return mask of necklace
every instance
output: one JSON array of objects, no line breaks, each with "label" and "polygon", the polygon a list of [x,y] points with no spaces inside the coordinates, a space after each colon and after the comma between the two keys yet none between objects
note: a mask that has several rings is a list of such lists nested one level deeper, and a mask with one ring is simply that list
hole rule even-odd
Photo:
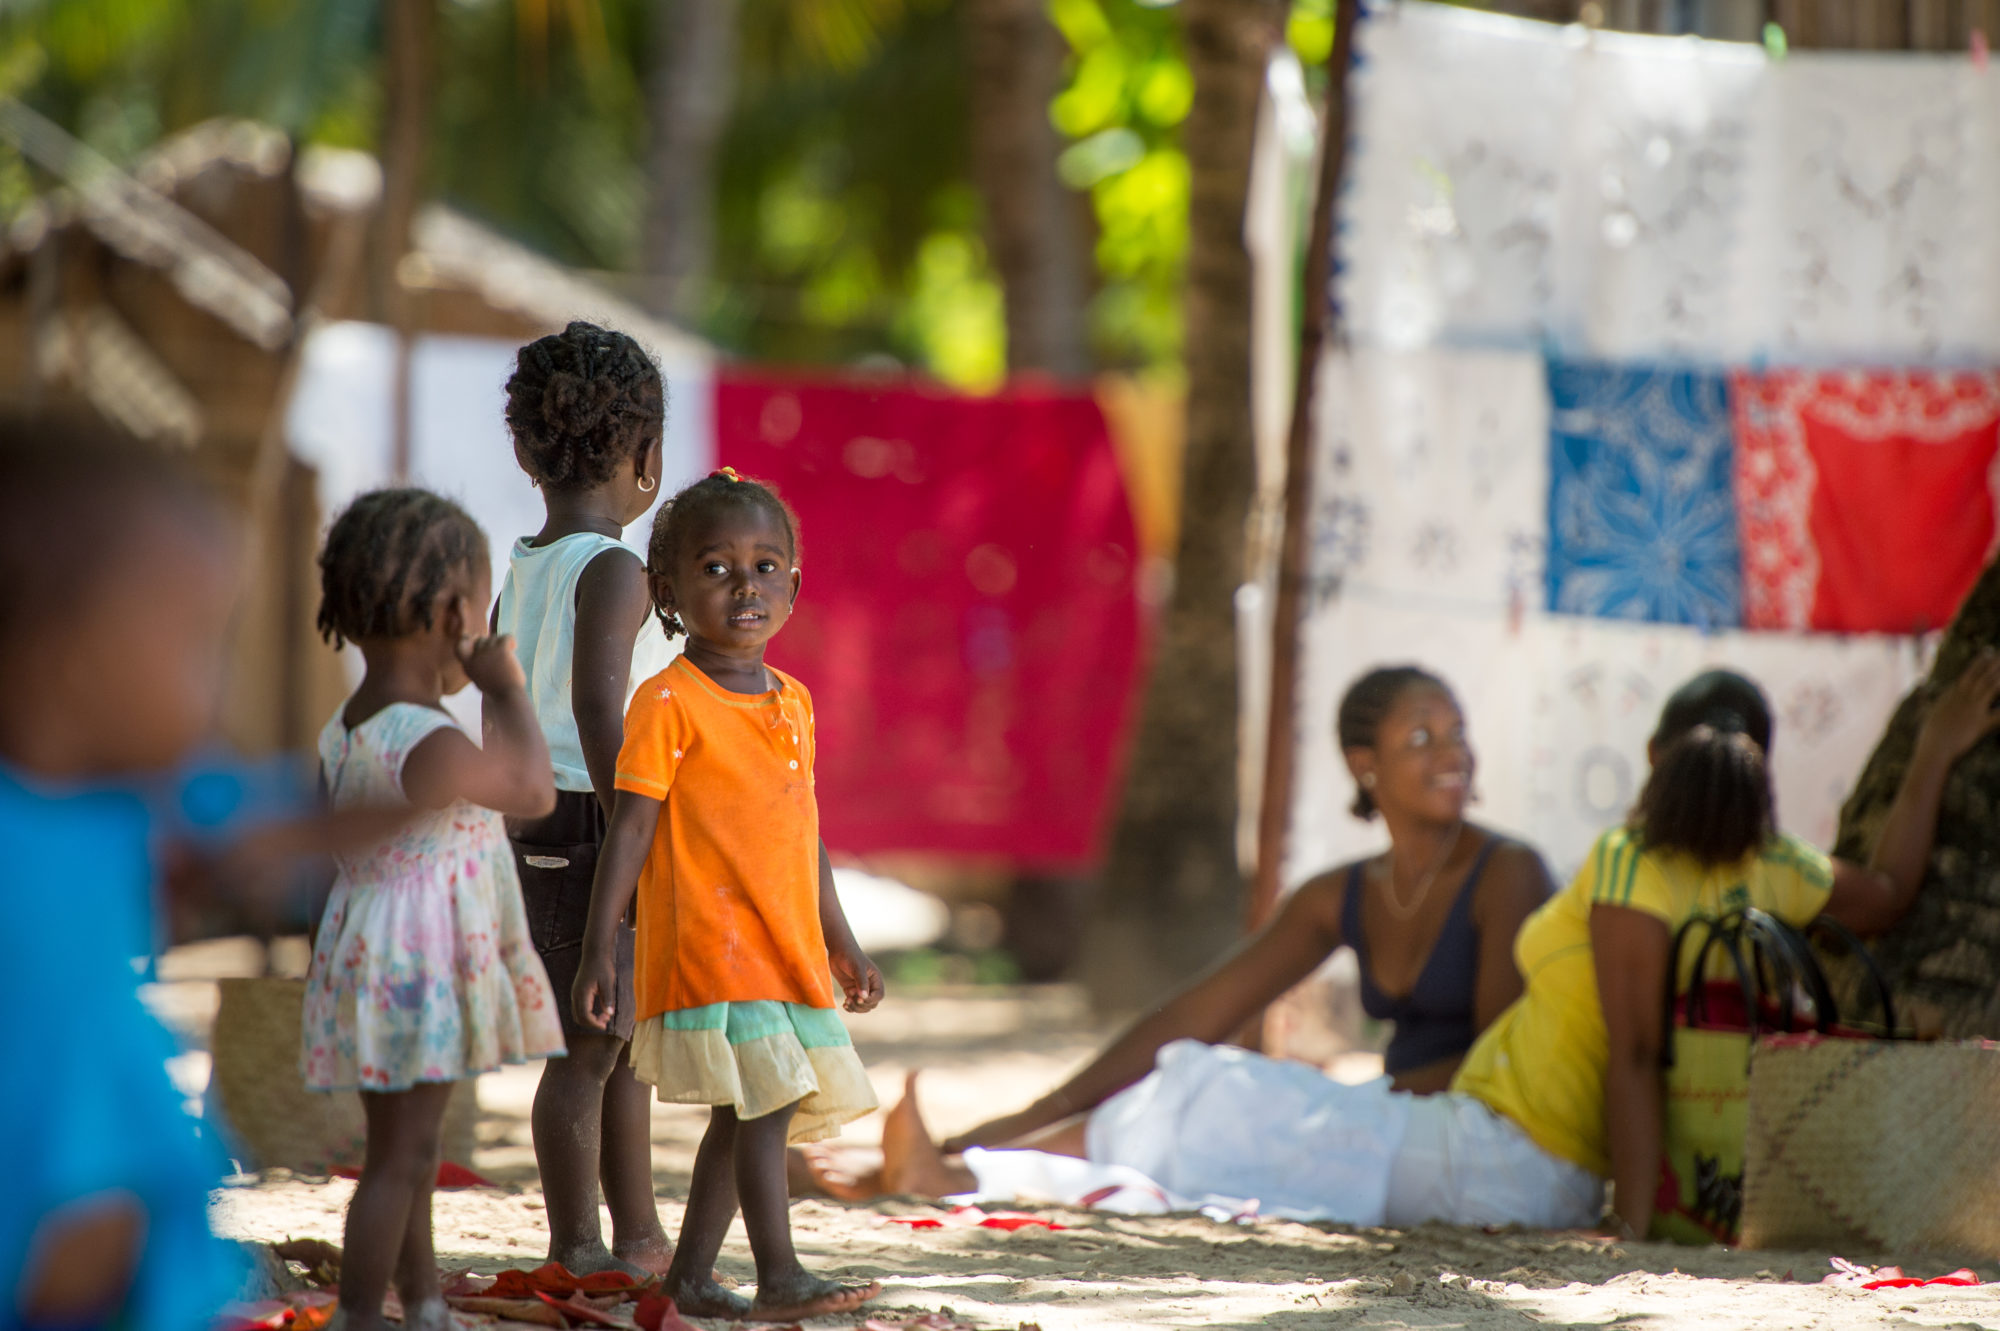
[{"label": "necklace", "polygon": [[1398,897],[1395,880],[1395,868],[1393,850],[1385,858],[1386,879],[1383,902],[1398,920],[1409,920],[1421,906],[1435,880],[1455,850],[1463,831],[1464,823],[1459,821],[1442,852],[1419,881],[1411,901],[1406,906]]}]

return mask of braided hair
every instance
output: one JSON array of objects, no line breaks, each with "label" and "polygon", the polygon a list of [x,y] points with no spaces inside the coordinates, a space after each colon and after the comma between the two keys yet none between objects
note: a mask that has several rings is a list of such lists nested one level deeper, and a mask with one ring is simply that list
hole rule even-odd
[{"label": "braided hair", "polygon": [[[757,511],[767,516],[785,533],[786,545],[795,566],[801,555],[797,516],[775,489],[758,481],[739,477],[732,468],[725,467],[677,492],[660,506],[653,524],[646,563],[649,575],[671,577],[690,538],[707,531],[718,516],[726,512]],[[678,617],[656,604],[655,611],[665,635],[670,639],[686,632]]]},{"label": "braided hair", "polygon": [[355,499],[331,525],[318,560],[323,592],[316,623],[322,637],[337,647],[358,639],[400,637],[433,626],[433,607],[454,572],[482,567],[489,557],[485,535],[474,520],[457,504],[417,487],[371,491]]},{"label": "braided hair", "polygon": [[505,416],[517,446],[518,455],[531,478],[545,488],[559,490],[603,483],[659,436],[666,414],[666,389],[657,365],[630,335],[575,320],[560,334],[545,336],[522,347],[507,385]]},{"label": "braided hair", "polygon": [[[1449,693],[1449,687],[1434,674],[1414,665],[1404,665],[1371,669],[1349,686],[1338,707],[1336,722],[1337,741],[1342,750],[1358,748],[1371,749],[1377,745],[1381,723],[1405,691],[1414,686],[1427,685]],[[1350,811],[1360,819],[1371,821],[1378,809],[1371,790],[1358,786]]]},{"label": "braided hair", "polygon": [[1727,670],[1708,670],[1685,683],[1668,699],[1650,744],[1655,761],[1627,824],[1645,848],[1689,854],[1705,868],[1736,863],[1775,833],[1775,801],[1768,764],[1773,722],[1768,701],[1753,680]]}]

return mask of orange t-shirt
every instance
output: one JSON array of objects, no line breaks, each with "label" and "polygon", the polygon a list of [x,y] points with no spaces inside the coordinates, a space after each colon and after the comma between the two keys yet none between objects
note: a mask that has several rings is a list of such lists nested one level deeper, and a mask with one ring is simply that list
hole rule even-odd
[{"label": "orange t-shirt", "polygon": [[615,788],[664,801],[661,818],[637,888],[636,1018],[727,1001],[780,1000],[824,1009],[835,1005],[819,912],[819,831],[813,772],[815,749],[811,697],[798,682],[773,668],[779,689],[754,696],[725,691],[682,655],[638,688],[629,704]]}]

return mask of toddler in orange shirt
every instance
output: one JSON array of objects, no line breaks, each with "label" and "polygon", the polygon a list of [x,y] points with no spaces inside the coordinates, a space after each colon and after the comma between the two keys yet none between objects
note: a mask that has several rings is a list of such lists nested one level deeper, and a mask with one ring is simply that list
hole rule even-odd
[{"label": "toddler in orange shirt", "polygon": [[[788,1321],[853,1309],[879,1293],[879,1285],[842,1283],[813,1276],[798,1262],[789,1232],[786,1144],[821,1139],[875,1108],[877,1101],[834,1005],[835,978],[852,1013],[872,1010],[884,994],[880,972],[857,945],[840,906],[817,820],[812,699],[799,682],[763,662],[765,646],[785,624],[799,591],[797,520],[774,490],[724,469],[676,494],[655,520],[646,567],[656,614],[669,637],[687,633],[686,651],[633,695],[616,772],[617,800],[600,857],[573,1000],[578,1021],[605,1030],[614,1016],[616,925],[637,893],[636,1006],[630,1065],[664,1102],[712,1105],[666,1290],[686,1315]],[[720,1287],[710,1273],[740,1199],[758,1276],[754,1304]]]}]

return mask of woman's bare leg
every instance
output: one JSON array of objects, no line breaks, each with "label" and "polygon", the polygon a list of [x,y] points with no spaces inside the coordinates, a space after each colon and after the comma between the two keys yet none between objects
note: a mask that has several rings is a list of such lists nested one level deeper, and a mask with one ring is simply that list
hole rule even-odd
[{"label": "woman's bare leg", "polygon": [[[907,1075],[904,1098],[890,1111],[884,1124],[881,1168],[858,1173],[846,1168],[838,1154],[809,1149],[798,1157],[822,1193],[844,1201],[861,1202],[885,1195],[944,1197],[976,1190],[977,1180],[958,1155],[944,1153],[924,1123],[916,1095],[917,1071]],[[1088,1115],[1079,1115],[992,1148],[1030,1150],[1085,1159]]]},{"label": "woman's bare leg", "polygon": [[[945,1156],[922,1119],[916,1093],[917,1072],[907,1075],[904,1099],[890,1112],[884,1127],[882,1186],[885,1193],[939,1197],[974,1191],[978,1182],[959,1156]],[[1087,1116],[1078,1116],[996,1149],[1027,1149],[1085,1159]]]}]

